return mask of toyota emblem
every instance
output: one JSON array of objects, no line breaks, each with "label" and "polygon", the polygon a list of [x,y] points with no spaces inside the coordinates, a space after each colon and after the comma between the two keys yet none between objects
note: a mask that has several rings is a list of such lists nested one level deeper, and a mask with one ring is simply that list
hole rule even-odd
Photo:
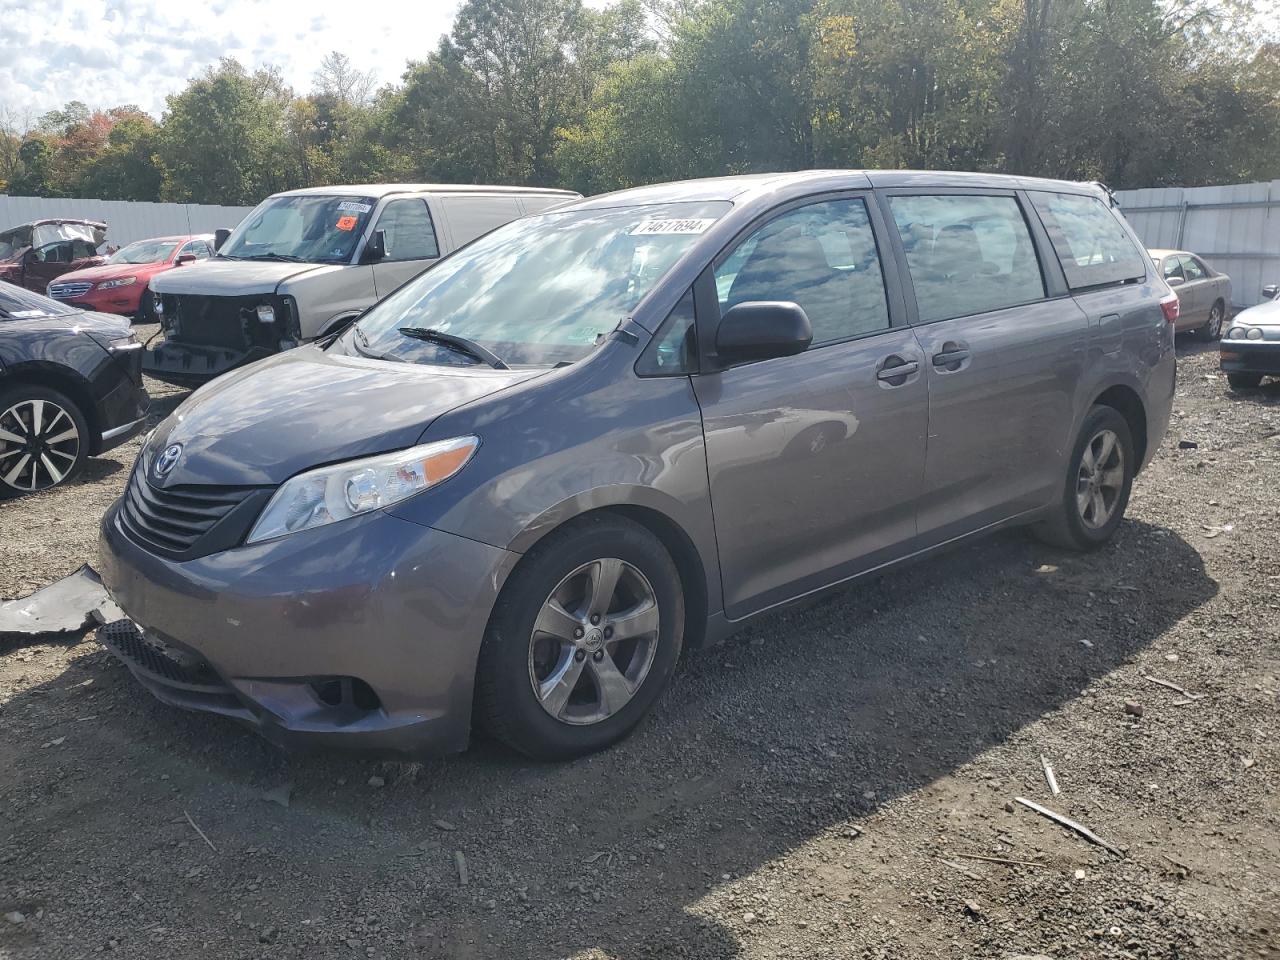
[{"label": "toyota emblem", "polygon": [[176,443],[168,446],[157,458],[153,467],[153,474],[158,480],[166,477],[174,468],[180,459],[183,448],[181,444]]}]

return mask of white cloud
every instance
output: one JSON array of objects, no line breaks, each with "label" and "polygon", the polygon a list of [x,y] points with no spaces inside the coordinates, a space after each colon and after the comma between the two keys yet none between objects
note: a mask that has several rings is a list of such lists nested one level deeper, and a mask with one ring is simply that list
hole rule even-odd
[{"label": "white cloud", "polygon": [[398,81],[408,60],[425,58],[450,26],[460,0],[391,0],[373,5],[329,0],[44,0],[36,14],[29,0],[0,0],[0,113],[33,117],[76,98],[97,109],[133,102],[157,117],[164,111],[165,98],[223,56],[233,56],[250,69],[268,64],[276,66],[296,91],[306,92],[322,57],[331,50],[342,50],[358,68],[374,71],[380,84]]}]

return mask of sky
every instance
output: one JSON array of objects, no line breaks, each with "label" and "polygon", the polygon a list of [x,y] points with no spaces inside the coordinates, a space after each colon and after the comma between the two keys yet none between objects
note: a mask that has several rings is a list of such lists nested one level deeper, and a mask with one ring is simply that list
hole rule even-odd
[{"label": "sky", "polygon": [[233,56],[249,68],[273,64],[296,91],[306,92],[321,58],[330,50],[341,50],[362,70],[373,70],[380,84],[399,80],[407,60],[425,57],[451,25],[459,0],[382,0],[352,3],[348,0],[0,0],[0,118],[22,122],[77,98],[93,109],[133,103],[159,118],[167,97],[222,56]]}]

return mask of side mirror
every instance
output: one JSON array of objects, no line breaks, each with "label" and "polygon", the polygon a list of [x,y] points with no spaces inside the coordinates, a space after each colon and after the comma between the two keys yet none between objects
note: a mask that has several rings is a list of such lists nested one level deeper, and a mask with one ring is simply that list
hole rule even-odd
[{"label": "side mirror", "polygon": [[810,321],[802,308],[794,302],[772,301],[755,301],[736,304],[723,315],[716,336],[716,349],[720,359],[726,365],[798,354],[808,349],[812,341],[812,331]]},{"label": "side mirror", "polygon": [[1172,277],[1165,278],[1168,286],[1175,287],[1182,285],[1186,280],[1182,277],[1174,276]]},{"label": "side mirror", "polygon": [[384,259],[386,255],[385,234],[384,230],[375,230],[366,243],[361,260],[365,264],[372,264]]},{"label": "side mirror", "polygon": [[1262,287],[1262,297],[1267,300],[1273,300],[1280,296],[1280,285],[1273,284]]},{"label": "side mirror", "polygon": [[195,262],[197,258],[194,253],[185,253],[180,255],[175,259],[174,266],[180,266]]},{"label": "side mirror", "polygon": [[221,248],[231,234],[231,230],[224,228],[218,228],[214,234],[214,248],[215,252]]}]

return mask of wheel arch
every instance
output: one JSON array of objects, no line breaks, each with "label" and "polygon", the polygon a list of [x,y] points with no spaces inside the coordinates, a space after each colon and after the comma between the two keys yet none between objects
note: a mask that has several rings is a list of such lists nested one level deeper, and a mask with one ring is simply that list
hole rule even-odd
[{"label": "wheel arch", "polygon": [[1135,448],[1136,458],[1140,468],[1145,466],[1148,452],[1148,431],[1147,410],[1138,392],[1131,386],[1124,384],[1115,384],[1100,392],[1094,399],[1092,405],[1101,405],[1111,407],[1121,414],[1128,424]]},{"label": "wheel arch", "polygon": [[101,452],[102,438],[102,425],[97,404],[92,395],[88,382],[69,369],[63,366],[32,361],[27,363],[0,368],[0,390],[6,390],[17,384],[25,384],[53,389],[64,394],[77,405],[89,429],[88,453],[92,456]]}]

